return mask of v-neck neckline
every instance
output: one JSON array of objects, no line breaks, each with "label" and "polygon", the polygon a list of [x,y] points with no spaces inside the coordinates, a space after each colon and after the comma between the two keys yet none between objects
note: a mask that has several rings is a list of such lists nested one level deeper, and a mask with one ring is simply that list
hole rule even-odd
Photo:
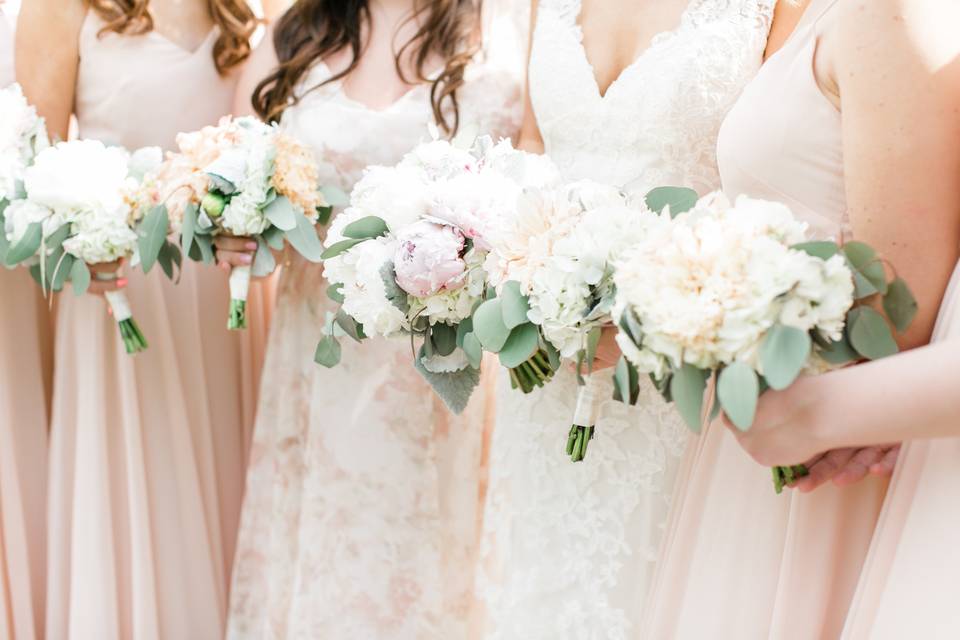
[{"label": "v-neck neckline", "polygon": [[700,0],[690,0],[680,16],[679,22],[675,27],[656,33],[651,39],[649,45],[642,50],[629,65],[625,66],[611,83],[605,89],[601,91],[595,68],[588,55],[584,40],[584,33],[580,22],[582,11],[582,0],[578,0],[575,13],[573,17],[573,26],[582,58],[588,70],[596,95],[603,101],[619,83],[631,73],[665,41],[676,34],[685,26],[694,7]]}]

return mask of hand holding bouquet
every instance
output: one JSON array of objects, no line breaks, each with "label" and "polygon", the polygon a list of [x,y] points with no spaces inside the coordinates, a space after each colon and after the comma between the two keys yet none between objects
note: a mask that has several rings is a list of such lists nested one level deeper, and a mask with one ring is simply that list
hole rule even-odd
[{"label": "hand holding bouquet", "polygon": [[[690,427],[699,430],[703,416],[707,380],[716,378],[713,416],[722,410],[737,429],[748,430],[753,422],[759,394],[768,388],[785,389],[802,373],[816,373],[863,359],[877,359],[898,351],[885,316],[867,302],[880,295],[886,316],[898,331],[906,330],[916,311],[916,303],[906,284],[898,278],[888,281],[886,270],[874,250],[859,241],[843,244],[808,240],[806,225],[796,220],[788,208],[780,204],[741,197],[732,205],[721,195],[715,193],[697,202],[690,210],[671,218],[679,209],[661,213],[647,229],[645,237],[618,262],[614,280],[617,290],[615,314],[621,329],[617,339],[626,357],[617,368],[616,382],[621,398],[632,396],[638,374],[649,374],[668,400],[672,400]],[[799,467],[773,469],[777,492],[806,469]]]},{"label": "hand holding bouquet", "polygon": [[157,176],[159,200],[164,203],[181,234],[181,246],[190,258],[210,264],[214,262],[213,236],[221,234],[253,238],[258,246],[251,266],[234,266],[230,276],[231,300],[227,328],[241,329],[246,327],[246,301],[251,275],[267,275],[275,269],[275,260],[270,249],[282,250],[285,239],[308,260],[319,261],[322,250],[315,224],[327,222],[333,206],[342,203],[343,197],[334,189],[320,189],[317,165],[311,151],[275,127],[249,117],[233,119],[226,117],[216,126],[177,136],[179,152],[170,154]]}]

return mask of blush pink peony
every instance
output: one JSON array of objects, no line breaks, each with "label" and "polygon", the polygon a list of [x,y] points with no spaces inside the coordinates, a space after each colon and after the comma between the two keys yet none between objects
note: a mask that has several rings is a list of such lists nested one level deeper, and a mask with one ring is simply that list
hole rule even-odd
[{"label": "blush pink peony", "polygon": [[443,291],[456,290],[463,286],[467,266],[462,256],[465,246],[465,239],[462,233],[453,227],[425,221],[421,221],[402,230],[397,237],[398,245],[395,257],[395,269],[398,285],[409,294],[422,299]]}]

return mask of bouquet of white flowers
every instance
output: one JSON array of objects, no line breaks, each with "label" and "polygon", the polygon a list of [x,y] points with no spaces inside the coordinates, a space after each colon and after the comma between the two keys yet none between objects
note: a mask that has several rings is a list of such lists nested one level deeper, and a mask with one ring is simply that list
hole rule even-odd
[{"label": "bouquet of white flowers", "polygon": [[[662,207],[669,199],[696,199],[696,194],[690,190],[656,189],[642,199],[629,196],[617,188],[590,181],[581,181],[539,190],[527,190],[522,205],[504,217],[488,258],[491,285],[500,290],[500,300],[486,302],[477,311],[474,323],[484,348],[497,352],[497,340],[501,334],[496,305],[525,310],[525,326],[531,325],[530,335],[536,331],[553,370],[562,358],[576,363],[580,387],[565,450],[573,461],[582,461],[593,436],[600,405],[603,401],[601,379],[591,370],[604,326],[612,326],[611,311],[615,300],[614,264],[627,249],[643,240],[646,224],[656,220],[647,203]],[[520,369],[511,372],[515,387],[526,391],[523,378],[538,377]]]},{"label": "bouquet of white flowers", "polygon": [[270,249],[282,250],[285,239],[308,260],[319,261],[322,249],[315,225],[327,223],[333,206],[344,203],[346,197],[334,188],[320,188],[318,167],[311,151],[276,127],[249,117],[232,119],[227,117],[215,125],[196,132],[180,134],[177,139],[179,153],[171,153],[157,175],[156,199],[162,203],[173,227],[180,229],[182,247],[191,259],[210,263],[214,262],[213,235],[251,236],[258,242],[258,248],[251,267],[233,267],[230,277],[231,301],[228,322],[228,329],[246,328],[246,302],[251,275],[265,275],[275,270],[275,260]]},{"label": "bouquet of white flowers", "polygon": [[[816,373],[862,359],[876,359],[898,351],[886,318],[865,301],[880,294],[886,315],[899,332],[907,328],[916,311],[916,304],[906,284],[898,277],[888,281],[886,270],[874,250],[862,243],[808,241],[806,225],[796,220],[788,208],[780,204],[741,197],[732,206],[721,194],[711,194],[680,215],[676,207],[657,216],[641,240],[617,262],[614,279],[617,292],[614,313],[620,328],[617,341],[625,355],[614,378],[621,398],[632,396],[638,374],[649,374],[668,400],[673,401],[689,426],[698,431],[705,413],[704,398],[708,380],[715,376],[712,416],[722,411],[740,430],[751,428],[759,394],[768,388],[785,389],[803,372]],[[801,466],[773,469],[777,492],[806,470]]]},{"label": "bouquet of white flowers", "polygon": [[[132,155],[120,148],[108,147],[97,141],[85,140],[57,144],[40,152],[23,174],[23,197],[13,200],[6,208],[3,215],[4,262],[9,266],[29,264],[33,277],[48,291],[59,291],[69,279],[78,296],[87,290],[91,276],[88,266],[131,258],[137,261],[139,236],[138,229],[143,220],[143,211],[137,200],[142,174],[160,161],[160,150],[153,148],[141,150]],[[112,291],[105,294],[119,328],[127,353],[143,351],[148,345],[132,315],[126,296],[122,291]]]},{"label": "bouquet of white flowers", "polygon": [[23,182],[24,172],[38,153],[50,145],[43,119],[38,116],[35,109],[26,100],[19,85],[13,84],[0,90],[0,213],[5,203],[23,197]]},{"label": "bouquet of white flowers", "polygon": [[478,382],[482,351],[470,318],[478,305],[484,300],[487,282],[485,265],[493,223],[504,210],[515,206],[521,187],[504,172],[515,159],[508,142],[495,145],[486,137],[468,146],[436,139],[418,146],[393,167],[371,167],[354,189],[348,209],[334,219],[327,236],[327,248],[324,253],[325,275],[331,283],[330,296],[342,305],[339,313],[328,318],[325,337],[318,346],[315,360],[323,366],[335,366],[341,358],[337,336],[345,334],[359,341],[368,335],[383,336],[409,335],[415,346],[415,366],[454,412],[461,412]]}]

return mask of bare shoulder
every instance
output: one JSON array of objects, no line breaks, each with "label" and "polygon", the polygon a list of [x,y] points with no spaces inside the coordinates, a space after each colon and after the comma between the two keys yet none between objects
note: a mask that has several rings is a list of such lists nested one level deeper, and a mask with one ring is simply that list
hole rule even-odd
[{"label": "bare shoulder", "polygon": [[859,59],[872,58],[875,63],[882,64],[906,57],[921,60],[931,67],[939,67],[951,62],[960,54],[960,39],[957,35],[957,26],[960,22],[960,3],[955,0],[841,0],[832,21],[836,37],[834,45],[847,58]]},{"label": "bare shoulder", "polygon": [[18,18],[18,31],[22,28],[35,34],[43,32],[46,43],[56,43],[60,38],[77,39],[88,10],[84,0],[31,0],[22,4]]}]

